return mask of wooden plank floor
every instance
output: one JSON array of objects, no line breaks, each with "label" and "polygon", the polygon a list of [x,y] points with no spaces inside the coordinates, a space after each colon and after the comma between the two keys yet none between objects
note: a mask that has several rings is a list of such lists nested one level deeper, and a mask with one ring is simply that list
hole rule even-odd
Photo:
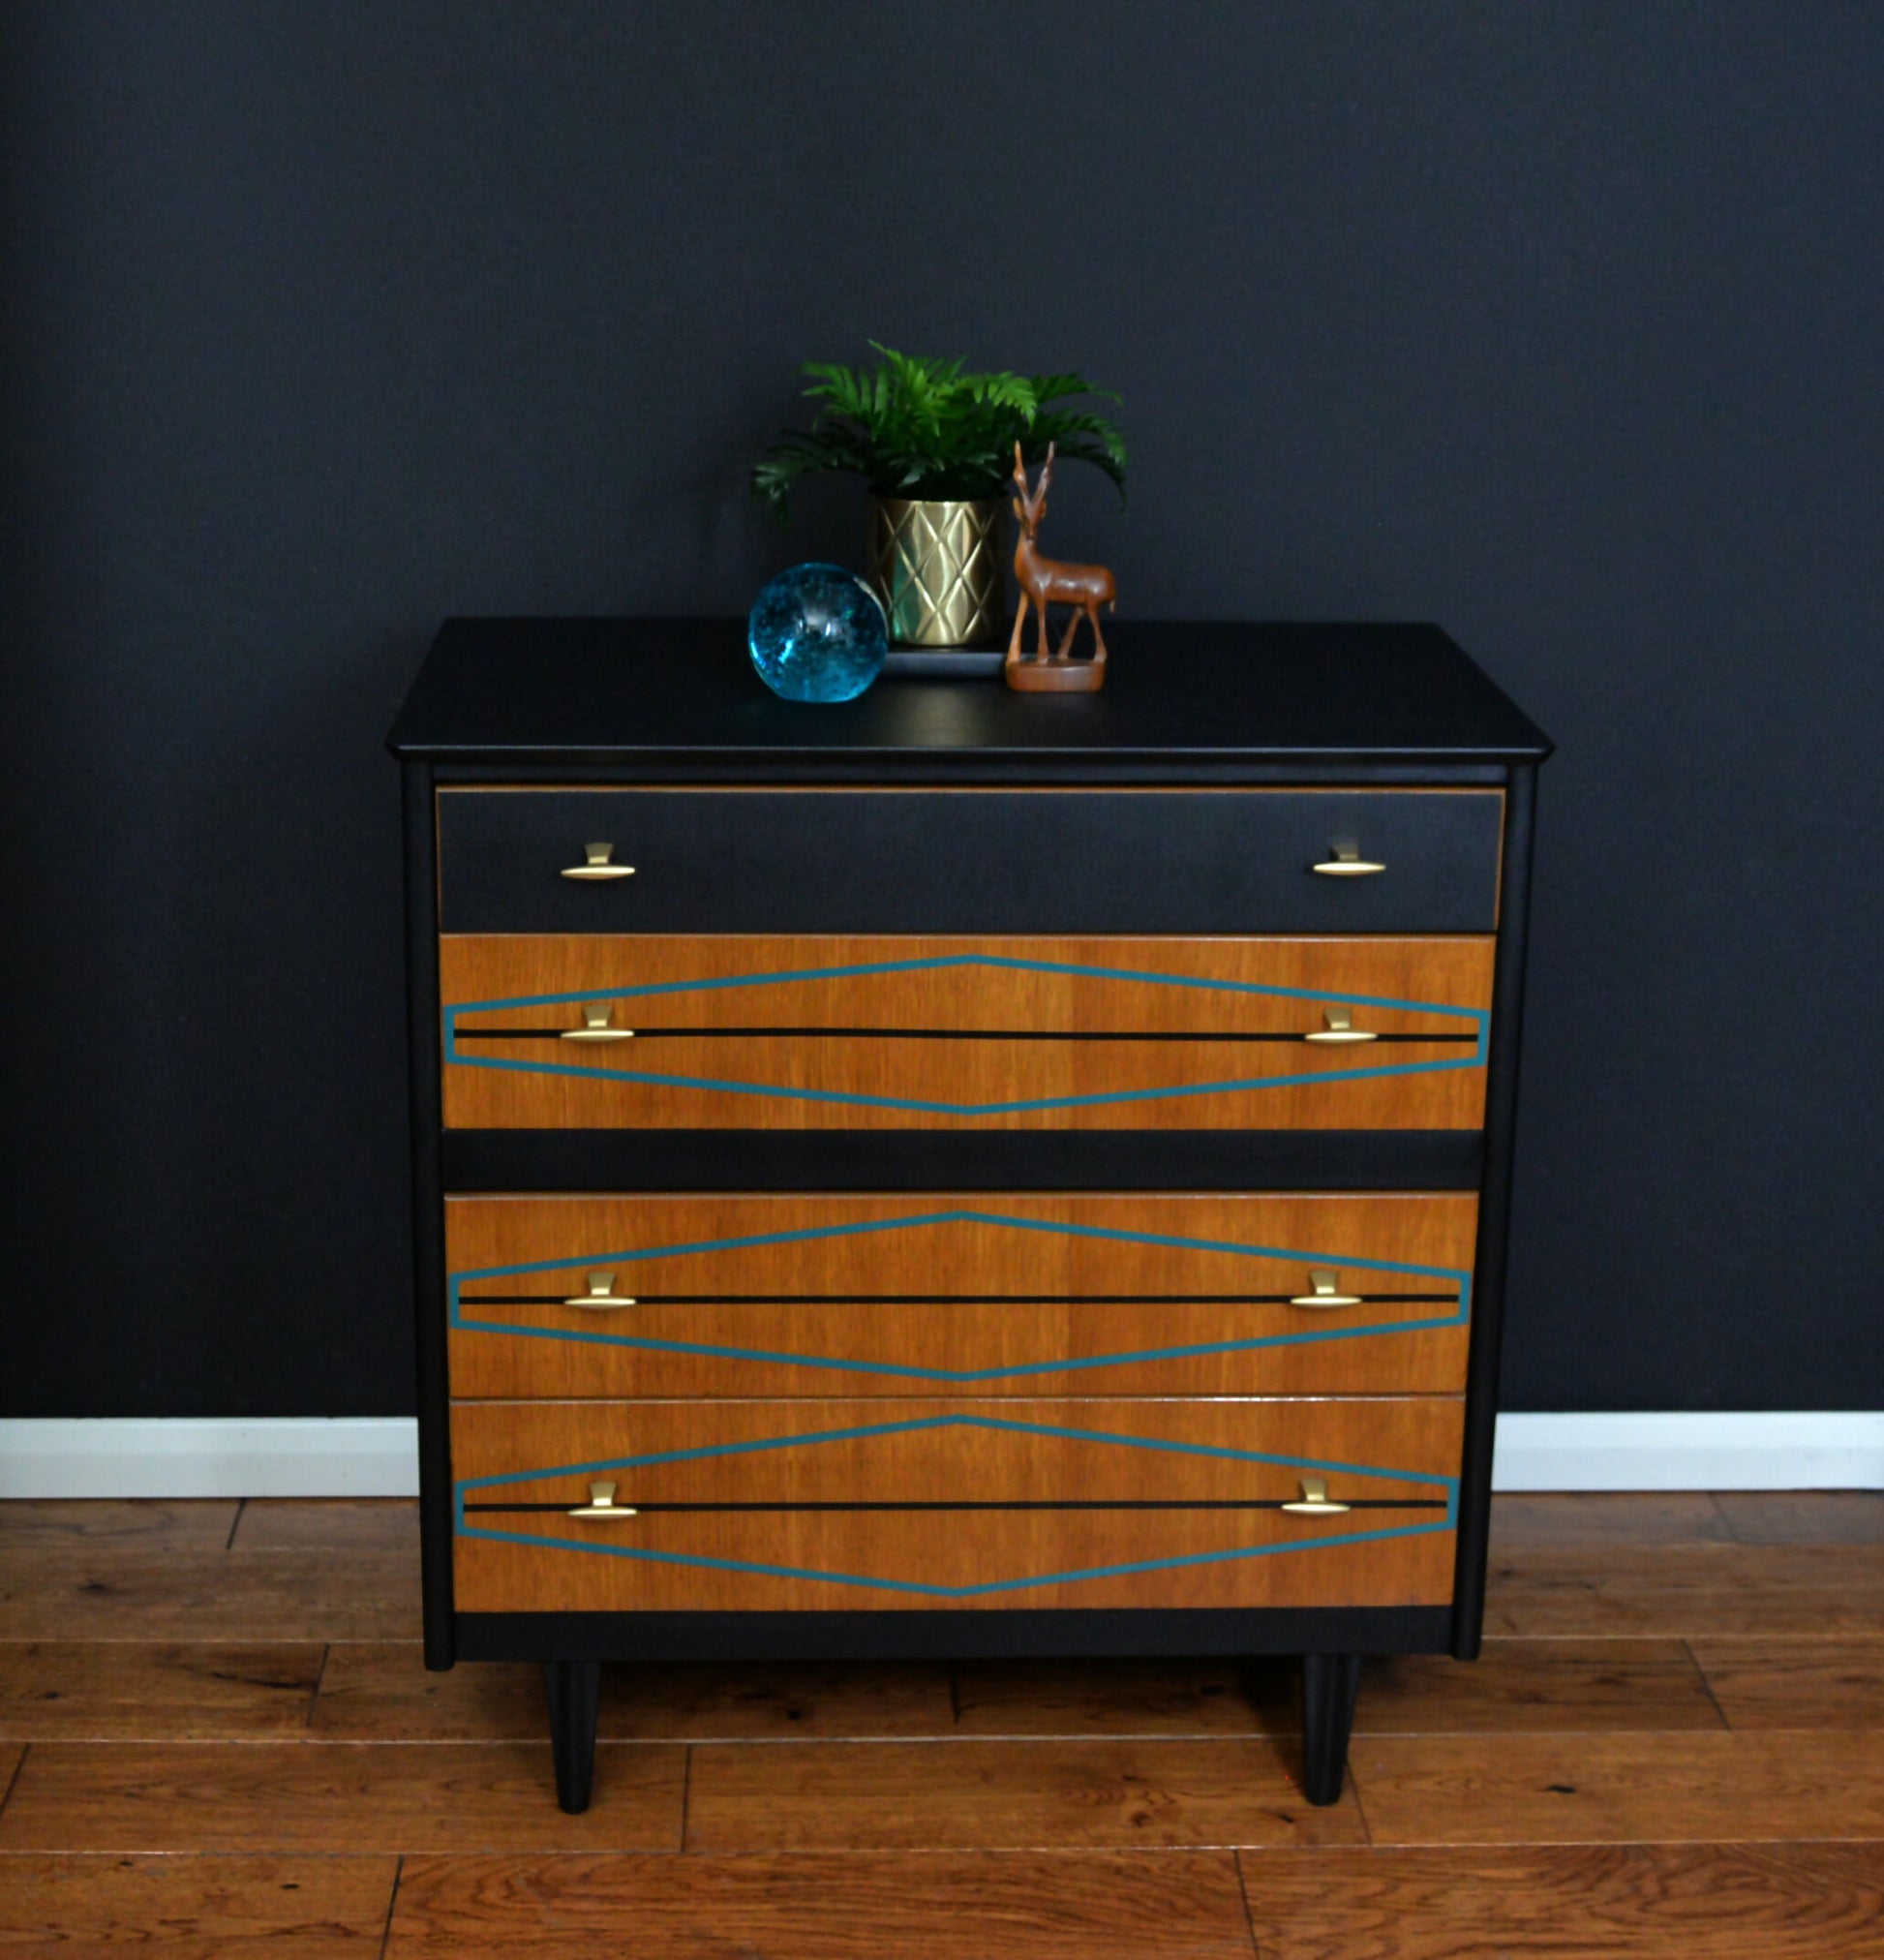
[{"label": "wooden plank floor", "polygon": [[428,1676],[416,1649],[417,1557],[412,1508],[395,1503],[0,1504],[0,1952],[429,1957],[632,1955],[638,1960],[1186,1956],[1225,1960],[1875,1960],[1884,1953],[1884,1494],[1502,1498],[1496,1505],[1485,1658],[1370,1663],[1343,1801],[1319,1811],[1300,1800],[1292,1667],[1207,1660],[612,1669],[606,1677],[595,1805],[578,1820],[556,1809],[538,1677],[531,1668],[471,1667]]}]

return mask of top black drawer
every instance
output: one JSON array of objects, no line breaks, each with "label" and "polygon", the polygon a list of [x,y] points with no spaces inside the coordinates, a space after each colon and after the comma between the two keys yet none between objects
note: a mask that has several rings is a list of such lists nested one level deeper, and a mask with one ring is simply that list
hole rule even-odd
[{"label": "top black drawer", "polygon": [[[1494,790],[553,790],[468,788],[438,792],[441,930],[452,933],[789,932],[969,934],[1483,933],[1495,928],[1503,794]],[[601,842],[635,874],[609,880],[565,877]],[[1346,875],[1314,868],[1343,863],[1343,854],[1384,869]]]}]

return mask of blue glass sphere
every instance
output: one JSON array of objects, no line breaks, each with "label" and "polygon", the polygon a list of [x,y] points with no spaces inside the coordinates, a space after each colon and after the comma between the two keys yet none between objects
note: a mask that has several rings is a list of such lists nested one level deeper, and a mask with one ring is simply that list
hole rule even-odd
[{"label": "blue glass sphere", "polygon": [[749,616],[748,639],[752,662],[766,685],[783,698],[805,702],[839,702],[862,694],[881,673],[888,654],[887,621],[882,606],[865,581],[836,564],[809,563],[790,568],[770,580],[760,593]]}]

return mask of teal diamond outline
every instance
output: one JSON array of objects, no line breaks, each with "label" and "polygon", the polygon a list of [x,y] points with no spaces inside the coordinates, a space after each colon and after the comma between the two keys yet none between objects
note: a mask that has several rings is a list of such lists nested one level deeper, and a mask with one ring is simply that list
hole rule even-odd
[{"label": "teal diamond outline", "polygon": [[[459,1537],[567,1551],[819,1582],[833,1582],[927,1597],[964,1599],[996,1593],[1456,1530],[1460,1482],[1456,1477],[1132,1436],[957,1413],[838,1430],[820,1431],[456,1480],[453,1488],[454,1532]],[[1445,1490],[1445,1516],[1436,1521],[1187,1555],[951,1586],[578,1541],[468,1525],[465,1506],[468,1491],[559,1476],[583,1476],[723,1455],[746,1454],[954,1426],[978,1427],[1293,1468],[1418,1484]]]},{"label": "teal diamond outline", "polygon": [[[1323,1252],[1312,1252],[1009,1216],[966,1208],[946,1211],[611,1252],[455,1272],[448,1276],[448,1324],[461,1331],[845,1371],[962,1386],[1024,1376],[1440,1329],[1470,1323],[1472,1276],[1470,1271]],[[1110,1240],[1441,1278],[1458,1283],[1459,1306],[1453,1314],[1357,1326],[1351,1325],[1234,1341],[1200,1343],[1090,1357],[1063,1357],[988,1369],[925,1368],[883,1363],[467,1319],[460,1288],[468,1281],[717,1252],[955,1223],[973,1223]]]},{"label": "teal diamond outline", "polygon": [[[1354,1081],[1484,1066],[1488,1047],[1489,1010],[1377,996],[975,954],[899,961],[453,1003],[442,1009],[444,1061],[449,1065],[774,1097],[781,1099],[963,1117],[985,1117],[1117,1104],[1340,1081]],[[457,1017],[462,1014],[658,995],[971,965],[1124,980],[1233,994],[1428,1013],[1475,1023],[1476,1040],[1472,1055],[1448,1059],[1356,1068],[1331,1068],[1299,1074],[987,1104],[974,1104],[797,1088],[721,1079],[465,1055],[457,1050]]]}]

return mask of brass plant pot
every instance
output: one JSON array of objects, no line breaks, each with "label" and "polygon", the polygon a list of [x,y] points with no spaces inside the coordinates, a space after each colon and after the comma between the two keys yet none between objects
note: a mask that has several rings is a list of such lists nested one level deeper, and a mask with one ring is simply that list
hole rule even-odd
[{"label": "brass plant pot", "polygon": [[976,647],[1000,642],[1006,630],[1001,500],[945,502],[899,500],[872,497],[869,580],[885,607],[892,642],[930,649]]}]

